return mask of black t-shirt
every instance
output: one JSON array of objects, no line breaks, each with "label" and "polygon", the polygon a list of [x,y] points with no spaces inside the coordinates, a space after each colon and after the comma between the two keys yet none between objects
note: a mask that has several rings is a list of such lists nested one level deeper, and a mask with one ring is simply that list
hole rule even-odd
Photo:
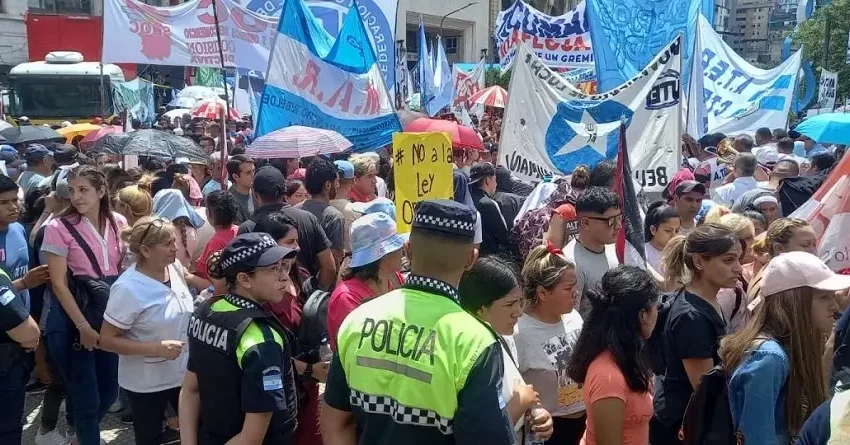
[{"label": "black t-shirt", "polygon": [[681,421],[688,402],[693,391],[682,361],[686,359],[711,358],[716,366],[719,362],[718,349],[721,337],[725,335],[727,330],[726,322],[713,306],[695,294],[686,291],[677,296],[671,307],[662,335],[664,356],[666,363],[666,371],[655,393],[654,402],[655,416],[664,423],[671,425]]},{"label": "black t-shirt", "polygon": [[18,292],[15,291],[11,280],[7,275],[0,275],[0,344],[9,343],[16,343],[8,336],[7,332],[15,328],[28,319],[29,315],[29,310],[25,301]]}]

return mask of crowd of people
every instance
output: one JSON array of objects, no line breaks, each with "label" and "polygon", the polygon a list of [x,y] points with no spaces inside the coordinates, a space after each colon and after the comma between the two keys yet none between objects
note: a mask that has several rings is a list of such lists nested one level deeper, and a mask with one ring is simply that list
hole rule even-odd
[{"label": "crowd of people", "polygon": [[[826,147],[800,134],[760,128],[755,138],[717,134],[683,138],[683,163],[658,201],[642,193],[646,265],[620,264],[613,246],[623,225],[622,200],[614,191],[616,163],[607,161],[532,185],[518,180],[498,161],[498,143],[490,138],[484,151],[454,150],[453,199],[419,202],[408,234],[397,232],[393,173],[391,152],[374,152],[299,159],[255,160],[243,153],[250,136],[238,127],[223,130],[215,123],[163,119],[157,128],[193,137],[210,155],[210,162],[141,157],[139,167],[125,167],[123,159],[86,153],[71,145],[42,143],[0,147],[9,175],[0,175],[0,394],[0,444],[21,443],[25,394],[43,390],[36,445],[101,444],[100,424],[108,411],[121,411],[122,420],[132,424],[136,444],[381,444],[385,443],[624,444],[728,443],[704,432],[720,430],[719,416],[698,416],[711,397],[699,382],[716,372],[723,377],[732,441],[762,444],[821,444],[850,433],[839,419],[850,411],[847,381],[850,342],[849,277],[833,273],[818,257],[815,231],[805,220],[787,217],[816,191],[844,153],[844,147]],[[66,431],[57,427],[64,402]],[[226,143],[228,155],[224,160],[216,149]]]}]

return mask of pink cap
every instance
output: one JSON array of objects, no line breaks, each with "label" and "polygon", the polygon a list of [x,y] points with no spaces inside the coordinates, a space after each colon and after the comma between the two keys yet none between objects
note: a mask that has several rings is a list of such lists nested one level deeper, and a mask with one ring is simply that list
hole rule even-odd
[{"label": "pink cap", "polygon": [[823,291],[838,291],[850,288],[850,276],[836,274],[818,257],[807,252],[788,252],[773,258],[766,267],[759,295],[751,304],[751,308],[756,306],[761,302],[762,298],[795,288],[808,287]]}]

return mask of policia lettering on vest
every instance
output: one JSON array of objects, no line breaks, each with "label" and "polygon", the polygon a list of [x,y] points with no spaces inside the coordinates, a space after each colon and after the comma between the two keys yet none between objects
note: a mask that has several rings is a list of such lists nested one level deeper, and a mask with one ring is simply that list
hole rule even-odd
[{"label": "policia lettering on vest", "polygon": [[181,428],[181,443],[188,445],[222,445],[235,438],[238,443],[293,444],[298,402],[292,356],[293,336],[262,304],[280,301],[286,293],[286,275],[298,251],[278,246],[269,234],[249,233],[235,237],[221,253],[220,270],[213,270],[215,276],[226,280],[230,288],[230,294],[213,298],[203,303],[192,316],[188,327],[189,347],[188,370],[181,390],[179,412]]},{"label": "policia lettering on vest", "polygon": [[321,422],[323,437],[334,439],[334,444],[485,444],[492,445],[513,444],[514,436],[501,392],[502,364],[501,347],[491,329],[462,309],[458,303],[456,288],[464,271],[475,262],[477,255],[473,243],[476,214],[474,210],[453,201],[421,201],[415,212],[407,254],[411,262],[411,273],[403,287],[364,303],[347,316],[340,329],[337,340],[338,347],[330,367]]}]

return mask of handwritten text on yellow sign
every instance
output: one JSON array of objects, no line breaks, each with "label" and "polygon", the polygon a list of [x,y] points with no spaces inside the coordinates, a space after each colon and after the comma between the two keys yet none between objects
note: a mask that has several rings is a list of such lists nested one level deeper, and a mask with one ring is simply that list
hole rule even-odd
[{"label": "handwritten text on yellow sign", "polygon": [[445,133],[394,133],[393,138],[393,149],[395,181],[395,201],[397,209],[397,224],[399,233],[409,232],[412,224],[415,204],[425,199],[451,199],[453,195],[453,182],[452,147],[450,137]]}]

